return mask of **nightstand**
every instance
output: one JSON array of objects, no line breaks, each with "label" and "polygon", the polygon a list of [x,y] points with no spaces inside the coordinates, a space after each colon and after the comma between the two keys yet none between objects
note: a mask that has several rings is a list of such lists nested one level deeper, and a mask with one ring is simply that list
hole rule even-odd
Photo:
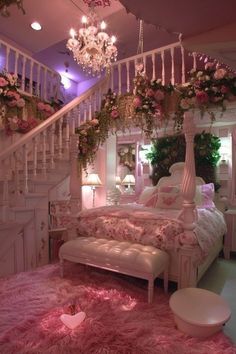
[{"label": "nightstand", "polygon": [[236,250],[236,209],[230,209],[226,211],[225,210],[224,214],[227,226],[227,232],[225,236],[224,245],[224,255],[225,259],[230,259],[230,252],[235,252]]}]

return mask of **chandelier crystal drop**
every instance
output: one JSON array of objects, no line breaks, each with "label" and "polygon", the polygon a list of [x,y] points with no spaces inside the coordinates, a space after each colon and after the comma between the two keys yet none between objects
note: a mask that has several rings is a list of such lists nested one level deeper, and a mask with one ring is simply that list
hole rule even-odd
[{"label": "chandelier crystal drop", "polygon": [[83,16],[81,21],[83,26],[77,32],[73,29],[70,30],[71,38],[67,42],[67,48],[72,51],[74,59],[82,68],[86,72],[94,76],[101,74],[104,70],[109,71],[110,68],[113,61],[116,61],[117,57],[117,47],[113,44],[117,41],[115,36],[110,36],[105,32],[106,24],[103,20],[98,27],[93,13],[90,17]]}]

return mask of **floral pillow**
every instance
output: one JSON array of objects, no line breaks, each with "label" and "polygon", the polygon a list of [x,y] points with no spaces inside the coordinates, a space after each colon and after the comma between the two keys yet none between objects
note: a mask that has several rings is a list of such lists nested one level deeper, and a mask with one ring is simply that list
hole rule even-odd
[{"label": "floral pillow", "polygon": [[145,188],[140,195],[138,201],[139,204],[143,204],[143,205],[151,207],[155,207],[155,205],[157,200],[158,194],[158,190],[156,186],[152,187],[145,187]]},{"label": "floral pillow", "polygon": [[181,209],[183,201],[183,199],[181,195],[181,191],[180,186],[164,186],[159,188],[158,199],[156,204],[156,208],[173,209]]},{"label": "floral pillow", "polygon": [[214,202],[213,202],[215,194],[214,184],[213,183],[209,183],[207,184],[199,185],[196,187],[195,202],[198,207],[209,208],[214,208],[215,206]]}]

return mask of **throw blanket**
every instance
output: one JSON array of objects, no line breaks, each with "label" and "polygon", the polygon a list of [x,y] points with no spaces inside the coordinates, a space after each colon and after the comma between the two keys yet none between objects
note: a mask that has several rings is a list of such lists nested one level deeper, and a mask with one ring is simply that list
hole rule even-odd
[{"label": "throw blanket", "polygon": [[177,250],[182,246],[187,244],[192,246],[199,245],[202,251],[202,256],[206,256],[214,243],[225,233],[226,227],[222,213],[216,209],[198,209],[198,221],[194,233],[191,237],[187,237],[183,229],[182,223],[177,218],[179,211],[170,209],[156,209],[133,204],[132,205],[112,206],[106,206],[83,211],[79,214],[77,228],[78,236],[93,236],[99,238],[105,238],[123,241],[129,241],[153,246],[163,250]]}]

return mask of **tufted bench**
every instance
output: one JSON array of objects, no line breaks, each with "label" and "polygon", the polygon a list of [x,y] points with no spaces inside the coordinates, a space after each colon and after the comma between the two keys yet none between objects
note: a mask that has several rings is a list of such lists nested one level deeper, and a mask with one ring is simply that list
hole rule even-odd
[{"label": "tufted bench", "polygon": [[168,273],[169,255],[165,252],[154,247],[128,242],[95,238],[93,237],[79,237],[79,238],[66,242],[60,247],[59,254],[61,270],[61,276],[63,277],[64,260],[75,262],[113,271],[124,274],[148,280],[148,302],[151,303],[153,296],[154,281],[156,277],[162,273],[164,273],[164,288],[166,293],[168,289]]}]

